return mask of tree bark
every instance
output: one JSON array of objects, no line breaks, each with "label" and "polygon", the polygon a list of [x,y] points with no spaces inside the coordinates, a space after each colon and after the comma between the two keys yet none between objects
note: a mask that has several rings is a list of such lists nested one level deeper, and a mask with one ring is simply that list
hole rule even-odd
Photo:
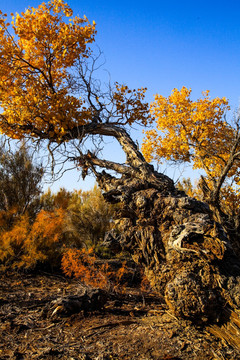
[{"label": "tree bark", "polygon": [[[119,141],[127,157],[126,164],[118,164],[104,160],[98,160],[90,151],[79,159],[81,165],[92,169],[99,185],[104,191],[105,200],[112,203],[121,202],[121,207],[115,215],[115,220],[117,227],[115,234],[115,246],[117,241],[121,247],[130,251],[134,261],[144,266],[146,274],[152,286],[164,296],[169,309],[177,316],[192,320],[196,323],[214,322],[221,320],[221,315],[225,306],[237,311],[240,310],[240,264],[232,249],[225,233],[220,224],[214,221],[212,213],[208,205],[193,198],[187,197],[185,193],[176,189],[172,180],[163,174],[156,172],[151,165],[147,163],[128,134],[124,129],[104,124],[99,126],[88,133],[97,133],[102,135],[113,136]],[[96,170],[96,166],[117,171],[121,174],[120,179],[104,171],[100,172]]]}]

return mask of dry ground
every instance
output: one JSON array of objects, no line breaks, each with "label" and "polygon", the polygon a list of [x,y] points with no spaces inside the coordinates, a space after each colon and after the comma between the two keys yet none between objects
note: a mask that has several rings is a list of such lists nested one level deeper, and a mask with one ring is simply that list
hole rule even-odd
[{"label": "dry ground", "polygon": [[71,294],[77,294],[83,286],[76,280],[69,280],[59,276],[47,274],[30,275],[7,273],[0,273],[0,359],[23,360],[47,359],[92,360],[136,359],[140,360],[161,359],[180,359],[184,360],[193,359],[240,359],[240,354],[224,341],[218,339],[207,330],[194,328],[190,322],[179,320],[167,311],[162,298],[149,294],[141,294],[140,290],[130,288],[123,294],[111,294],[104,311],[89,313],[86,317],[82,312],[66,317],[58,315],[46,316],[44,311],[54,299]]}]

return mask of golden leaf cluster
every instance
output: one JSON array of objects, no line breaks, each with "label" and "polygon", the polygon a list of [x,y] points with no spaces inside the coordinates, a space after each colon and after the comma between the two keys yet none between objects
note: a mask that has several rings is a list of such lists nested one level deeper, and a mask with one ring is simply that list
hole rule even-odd
[{"label": "golden leaf cluster", "polygon": [[95,29],[95,23],[90,24],[87,18],[73,17],[71,8],[61,0],[52,0],[47,3],[43,3],[37,8],[31,7],[20,14],[12,14],[12,24],[8,24],[6,14],[0,13],[0,105],[2,109],[0,125],[0,131],[13,138],[21,138],[26,134],[37,137],[47,132],[49,138],[60,139],[66,132],[77,124],[83,124],[87,122],[91,114],[82,100],[72,95],[70,80],[70,72],[79,57],[84,58],[90,55],[88,44],[94,41]]},{"label": "golden leaf cluster", "polygon": [[144,125],[151,122],[151,117],[149,111],[149,104],[144,101],[147,88],[131,89],[126,85],[122,85],[117,82],[116,81],[115,86],[116,89],[113,94],[113,103],[116,109],[114,114],[118,119],[118,123],[128,124],[131,125],[135,122],[138,122]]},{"label": "golden leaf cluster", "polygon": [[210,99],[209,95],[209,91],[203,92],[203,97],[195,101],[190,100],[191,90],[184,87],[180,90],[174,89],[169,97],[164,97],[160,95],[155,95],[155,101],[150,105],[150,110],[156,121],[156,129],[146,130],[142,150],[147,161],[154,161],[161,162],[162,159],[177,161],[192,162],[194,169],[202,168],[213,176],[219,174],[229,155],[233,137],[234,129],[224,120],[224,114],[229,108],[228,102],[226,98],[218,98]]},{"label": "golden leaf cluster", "polygon": [[222,188],[221,193],[221,203],[222,207],[225,212],[226,213],[233,217],[237,215],[238,216],[240,216],[240,190],[236,186],[228,185],[227,185]]}]

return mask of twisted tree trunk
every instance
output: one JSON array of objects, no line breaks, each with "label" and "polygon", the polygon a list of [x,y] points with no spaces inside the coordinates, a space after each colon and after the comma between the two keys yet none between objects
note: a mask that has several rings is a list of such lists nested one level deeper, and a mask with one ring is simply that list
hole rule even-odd
[{"label": "twisted tree trunk", "polygon": [[[190,319],[196,323],[213,322],[221,320],[223,310],[226,306],[235,311],[240,310],[240,264],[238,259],[235,255],[221,226],[213,218],[212,213],[207,204],[188,197],[185,193],[176,189],[172,180],[166,176],[155,171],[151,165],[147,163],[126,131],[116,126],[104,124],[94,128],[90,133],[113,136],[119,141],[126,155],[126,164],[121,164],[99,159],[89,152],[79,159],[82,166],[92,169],[100,186],[104,191],[104,196],[107,201],[113,203],[120,202],[122,206],[115,216],[119,232],[111,235],[109,239],[114,237],[121,247],[129,250],[136,262],[144,265],[146,274],[153,287],[165,296],[166,302],[173,313],[177,316]],[[97,171],[96,166],[114,170],[122,175],[119,179],[103,171]]]}]

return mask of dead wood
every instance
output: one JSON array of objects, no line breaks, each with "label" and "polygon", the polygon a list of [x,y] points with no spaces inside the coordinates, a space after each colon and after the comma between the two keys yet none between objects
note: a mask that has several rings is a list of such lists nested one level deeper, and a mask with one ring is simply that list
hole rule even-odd
[{"label": "dead wood", "polygon": [[[183,192],[176,189],[172,180],[163,174],[156,172],[151,165],[147,163],[126,131],[119,127],[106,124],[99,124],[93,129],[84,129],[90,133],[113,136],[119,141],[126,156],[126,164],[120,164],[98,159],[90,152],[81,157],[81,163],[92,169],[100,186],[104,191],[105,200],[112,203],[121,203],[121,207],[115,215],[116,231],[111,233],[106,239],[106,243],[113,246],[116,251],[120,248],[129,250],[135,262],[144,266],[146,274],[151,284],[160,294],[164,295],[166,303],[176,318],[190,319],[194,324],[217,323],[222,321],[232,321],[231,317],[227,320],[222,315],[226,304],[235,314],[240,308],[240,263],[221,225],[215,221],[211,210],[207,204],[189,197]],[[115,177],[104,170],[100,172],[95,169],[100,167],[117,171],[121,176]]]},{"label": "dead wood", "polygon": [[65,316],[69,316],[83,311],[84,315],[88,314],[89,312],[96,311],[102,311],[107,300],[107,293],[103,290],[99,289],[87,288],[82,290],[78,294],[74,295],[69,295],[64,297],[60,297],[53,301],[44,309],[43,313],[48,316],[53,317],[57,315]]}]

